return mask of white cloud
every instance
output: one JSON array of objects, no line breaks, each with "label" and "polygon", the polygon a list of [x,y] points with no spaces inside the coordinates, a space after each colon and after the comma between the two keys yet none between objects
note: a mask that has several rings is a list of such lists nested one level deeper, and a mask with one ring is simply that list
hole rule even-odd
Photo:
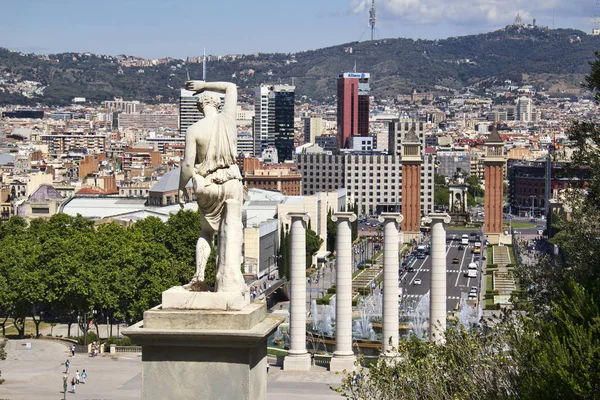
[{"label": "white cloud", "polygon": [[[457,24],[476,21],[483,24],[507,23],[513,20],[518,12],[525,22],[529,22],[536,13],[545,10],[551,10],[559,4],[560,0],[376,0],[376,6],[378,10],[378,16],[422,23],[430,23],[443,22]],[[356,13],[365,12],[370,5],[370,1],[351,0],[351,8]]]}]

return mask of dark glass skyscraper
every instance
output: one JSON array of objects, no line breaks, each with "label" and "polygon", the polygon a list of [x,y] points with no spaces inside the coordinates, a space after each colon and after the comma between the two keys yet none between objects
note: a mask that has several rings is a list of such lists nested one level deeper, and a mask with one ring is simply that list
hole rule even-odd
[{"label": "dark glass skyscraper", "polygon": [[255,107],[254,140],[255,156],[260,158],[261,152],[270,146],[274,146],[277,150],[279,162],[292,159],[294,150],[294,121],[295,87],[287,85],[267,85],[257,88],[255,95]]}]

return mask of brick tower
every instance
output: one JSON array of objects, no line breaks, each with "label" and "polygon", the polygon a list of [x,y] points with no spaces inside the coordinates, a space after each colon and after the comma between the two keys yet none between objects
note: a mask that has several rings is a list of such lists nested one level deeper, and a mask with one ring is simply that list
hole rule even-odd
[{"label": "brick tower", "polygon": [[484,222],[484,233],[491,244],[498,244],[502,232],[503,212],[503,194],[504,174],[503,172],[505,160],[504,155],[504,144],[495,127],[494,128],[485,144],[486,153],[484,163],[485,183],[484,206],[485,217]]},{"label": "brick tower", "polygon": [[404,236],[404,241],[409,242],[414,239],[419,240],[420,236],[421,206],[420,202],[421,194],[421,165],[422,161],[421,154],[421,143],[412,126],[401,143],[402,149],[401,161],[402,163],[402,214],[404,218],[402,225],[402,229]]}]

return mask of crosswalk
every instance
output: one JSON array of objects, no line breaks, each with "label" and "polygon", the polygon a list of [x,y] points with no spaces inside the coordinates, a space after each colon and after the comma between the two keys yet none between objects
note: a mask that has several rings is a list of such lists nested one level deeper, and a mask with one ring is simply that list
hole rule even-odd
[{"label": "crosswalk", "polygon": [[[423,268],[419,269],[415,269],[415,272],[430,272],[430,269],[428,268]],[[449,269],[451,270],[446,270],[447,273],[457,273],[462,271],[458,269]],[[463,271],[464,273],[464,270]]]},{"label": "crosswalk", "polygon": [[[419,298],[424,296],[424,294],[409,294],[407,295],[398,296],[400,297],[409,299],[412,298]],[[459,300],[460,298],[460,296],[446,296],[447,300]]]}]

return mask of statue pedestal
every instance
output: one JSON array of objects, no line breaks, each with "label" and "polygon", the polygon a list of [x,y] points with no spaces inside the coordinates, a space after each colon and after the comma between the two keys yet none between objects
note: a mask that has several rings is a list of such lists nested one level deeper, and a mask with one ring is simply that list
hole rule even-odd
[{"label": "statue pedestal", "polygon": [[267,374],[267,338],[284,319],[280,316],[267,316],[265,303],[251,303],[240,310],[228,311],[218,310],[164,309],[162,305],[145,312],[144,320],[123,331],[133,342],[142,346],[142,398],[146,400],[181,399],[266,399]]}]

